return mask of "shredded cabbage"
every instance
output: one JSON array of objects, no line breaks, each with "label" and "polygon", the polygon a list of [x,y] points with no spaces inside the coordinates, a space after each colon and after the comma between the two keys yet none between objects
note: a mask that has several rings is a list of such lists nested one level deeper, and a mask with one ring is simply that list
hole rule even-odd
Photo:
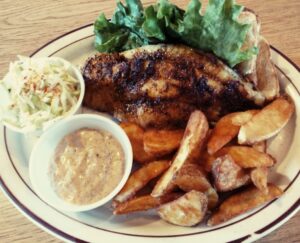
[{"label": "shredded cabbage", "polygon": [[48,58],[32,58],[19,56],[17,61],[10,63],[8,74],[0,82],[0,95],[3,99],[0,104],[0,119],[3,121],[19,128],[31,127],[38,128],[43,128],[46,123],[55,119],[59,119],[67,114],[71,108],[75,106],[78,100],[80,93],[80,82],[72,76],[68,70],[70,67],[65,63],[52,61]]}]

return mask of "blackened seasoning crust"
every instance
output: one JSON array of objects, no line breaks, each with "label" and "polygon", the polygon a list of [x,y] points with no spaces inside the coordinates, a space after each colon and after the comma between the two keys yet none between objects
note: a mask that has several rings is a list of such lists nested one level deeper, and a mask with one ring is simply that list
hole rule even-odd
[{"label": "blackened seasoning crust", "polygon": [[108,53],[98,54],[87,60],[83,72],[86,85],[86,91],[84,99],[84,105],[90,108],[109,113],[120,119],[137,123],[144,127],[184,127],[191,112],[196,109],[202,110],[211,122],[216,121],[222,116],[230,112],[249,109],[262,105],[265,98],[248,82],[227,66],[212,55],[203,53],[181,45],[151,45],[120,53],[106,54]]}]

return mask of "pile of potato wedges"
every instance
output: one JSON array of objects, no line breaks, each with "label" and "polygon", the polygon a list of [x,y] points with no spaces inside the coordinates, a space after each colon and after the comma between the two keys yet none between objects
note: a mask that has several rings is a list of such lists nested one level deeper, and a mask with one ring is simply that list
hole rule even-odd
[{"label": "pile of potato wedges", "polygon": [[140,165],[138,169],[132,172],[126,184],[113,201],[114,215],[126,214],[155,208],[161,219],[173,224],[183,226],[193,226],[207,219],[207,225],[212,226],[225,222],[241,214],[253,209],[282,195],[283,191],[275,185],[268,183],[268,175],[270,168],[277,162],[267,151],[267,140],[279,133],[288,122],[294,113],[294,105],[289,96],[284,95],[279,97],[260,110],[250,110],[228,114],[220,119],[211,129],[206,117],[201,111],[197,110],[191,114],[185,130],[160,130],[150,129],[146,130],[133,123],[121,123],[121,127],[125,130],[132,144],[134,159]]}]

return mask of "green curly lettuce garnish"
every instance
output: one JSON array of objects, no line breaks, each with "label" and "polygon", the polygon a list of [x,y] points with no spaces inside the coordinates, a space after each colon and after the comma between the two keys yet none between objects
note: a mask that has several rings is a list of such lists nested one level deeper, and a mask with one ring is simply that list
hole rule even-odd
[{"label": "green curly lettuce garnish", "polygon": [[187,7],[186,12],[167,0],[160,0],[157,4],[149,6],[144,9],[140,0],[126,0],[126,5],[119,2],[111,20],[108,20],[102,13],[96,20],[94,25],[95,39],[95,47],[100,52],[111,52],[122,51],[150,44],[165,43],[182,43],[187,45],[204,51],[211,52],[226,62],[232,67],[239,63],[250,59],[258,51],[255,46],[246,50],[242,50],[242,46],[245,40],[250,25],[242,24],[237,21],[239,14],[243,11],[243,7],[235,4],[235,0],[210,0],[204,15],[200,15],[201,3],[197,0],[191,0]]}]

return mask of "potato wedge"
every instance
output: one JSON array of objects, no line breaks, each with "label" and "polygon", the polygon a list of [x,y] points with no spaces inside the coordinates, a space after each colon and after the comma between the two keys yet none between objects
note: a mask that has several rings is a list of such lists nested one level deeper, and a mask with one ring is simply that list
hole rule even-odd
[{"label": "potato wedge", "polygon": [[179,198],[173,201],[163,205],[159,207],[158,212],[159,216],[164,220],[168,222],[176,225],[185,226],[192,226],[197,224],[201,222],[206,214],[207,208],[208,200],[206,195],[200,192],[194,190],[185,194]]},{"label": "potato wedge", "polygon": [[199,164],[203,167],[206,172],[211,172],[213,162],[217,159],[218,156],[215,154],[212,155],[208,154],[207,150],[204,150],[199,161]]},{"label": "potato wedge", "polygon": [[144,150],[148,153],[153,154],[157,154],[161,156],[169,154],[173,152],[177,149],[179,148],[180,142],[183,136],[184,132],[184,130],[157,130],[151,129],[145,131],[143,139]]},{"label": "potato wedge", "polygon": [[217,193],[208,180],[206,176],[206,173],[204,172],[202,167],[196,164],[192,163],[188,164],[185,164],[181,169],[175,179],[174,182],[180,189],[186,192],[188,192],[194,190],[202,192],[208,197],[208,208],[211,209],[215,207],[217,205],[219,198]]},{"label": "potato wedge", "polygon": [[234,114],[231,119],[232,124],[239,127],[243,125],[248,122],[248,121],[252,119],[252,117],[260,111],[261,110],[248,110],[248,111],[232,113],[230,114]]},{"label": "potato wedge", "polygon": [[185,164],[180,170],[176,176],[175,180],[174,178],[174,183],[181,189],[186,192],[193,190],[204,192],[208,190],[208,189],[212,187],[201,167],[199,165],[192,163],[188,164]]},{"label": "potato wedge", "polygon": [[238,135],[241,124],[242,125],[249,121],[253,116],[255,114],[259,111],[257,110],[247,110],[249,111],[231,113],[221,118],[216,124],[211,134],[207,145],[207,149],[209,154],[213,154],[223,147],[235,137]]},{"label": "potato wedge", "polygon": [[199,157],[202,147],[207,135],[208,129],[209,129],[207,120],[204,114],[200,111],[195,110],[190,117],[186,128],[184,134],[182,141],[181,141],[179,149],[169,169],[165,172],[156,185],[153,190],[151,194],[152,196],[157,197],[162,195],[166,193],[167,189],[174,180],[177,173],[182,167],[186,163],[194,160]]},{"label": "potato wedge", "polygon": [[131,143],[133,151],[133,157],[136,162],[143,163],[149,162],[154,160],[158,158],[157,154],[149,153],[144,150],[144,146],[143,142],[144,132],[143,128],[134,123],[122,122],[120,125],[123,129],[127,135]]},{"label": "potato wedge", "polygon": [[[244,9],[239,15],[237,20],[242,24],[247,24],[250,26],[248,31],[246,35],[246,37],[241,49],[246,50],[253,47],[258,45],[259,40],[260,36],[260,22],[257,15],[253,12],[250,10]],[[236,67],[240,72],[243,76],[245,76],[249,77],[250,75],[250,79],[255,85],[257,84],[256,71],[256,65],[257,55],[253,55],[250,59],[239,64]]]},{"label": "potato wedge", "polygon": [[210,210],[214,209],[217,205],[219,200],[219,197],[216,191],[212,186],[211,188],[210,188],[206,191],[203,193],[207,196],[208,200],[208,209]]},{"label": "potato wedge", "polygon": [[252,147],[257,150],[257,151],[266,153],[267,149],[267,142],[268,141],[264,140],[253,144]]},{"label": "potato wedge", "polygon": [[261,152],[260,152],[255,149],[251,147],[245,146],[231,146],[221,149],[218,153],[219,156],[227,154],[231,156],[234,162],[243,168],[267,167],[268,167],[272,166],[275,162],[274,158],[273,158],[268,154]]},{"label": "potato wedge", "polygon": [[238,165],[236,164],[230,155],[226,155],[221,157],[220,157],[215,160],[212,167],[212,176],[213,174],[215,188],[219,191],[224,192],[233,190],[242,186],[250,182],[250,178],[249,174]]},{"label": "potato wedge", "polygon": [[279,96],[280,87],[279,86],[279,81],[274,64],[272,63],[271,56],[271,52],[269,44],[264,37],[260,37],[258,45],[259,51],[256,62],[256,68],[257,84],[256,86],[259,91],[261,91],[264,96],[265,96],[266,100],[272,100],[277,97]]},{"label": "potato wedge", "polygon": [[283,193],[281,189],[274,185],[270,184],[268,186],[268,192],[269,193],[265,194],[258,189],[256,187],[252,186],[240,193],[236,193],[225,200],[220,206],[212,215],[208,221],[208,226],[212,226],[220,224],[225,222],[237,216],[255,208],[278,197]]},{"label": "potato wedge", "polygon": [[209,154],[213,154],[216,152],[224,146],[234,138],[238,134],[240,127],[240,126],[233,125],[232,121],[232,117],[236,114],[232,113],[221,118],[216,124],[210,136],[207,146],[207,150]]},{"label": "potato wedge", "polygon": [[291,117],[294,112],[295,107],[293,102],[290,97],[286,96],[282,96],[278,98],[270,104],[265,107],[258,113],[254,115],[252,119],[243,125],[242,125],[238,135],[238,144],[253,144],[267,139],[277,134],[287,123]]},{"label": "potato wedge", "polygon": [[119,203],[124,202],[131,198],[150,181],[158,176],[168,169],[170,165],[170,161],[162,160],[160,161],[156,161],[149,163],[132,173],[126,183],[122,189],[114,199],[114,204],[118,204]]},{"label": "potato wedge", "polygon": [[180,193],[171,193],[169,194],[164,195],[161,197],[153,197],[150,195],[146,195],[131,199],[131,200],[118,204],[113,213],[116,215],[123,214],[125,214],[139,211],[143,211],[159,207],[161,205],[174,200],[178,198],[184,194]]},{"label": "potato wedge", "polygon": [[264,193],[267,194],[268,192],[268,188],[267,184],[268,180],[268,175],[269,169],[266,167],[259,167],[251,170],[250,175],[252,181],[255,186]]}]

